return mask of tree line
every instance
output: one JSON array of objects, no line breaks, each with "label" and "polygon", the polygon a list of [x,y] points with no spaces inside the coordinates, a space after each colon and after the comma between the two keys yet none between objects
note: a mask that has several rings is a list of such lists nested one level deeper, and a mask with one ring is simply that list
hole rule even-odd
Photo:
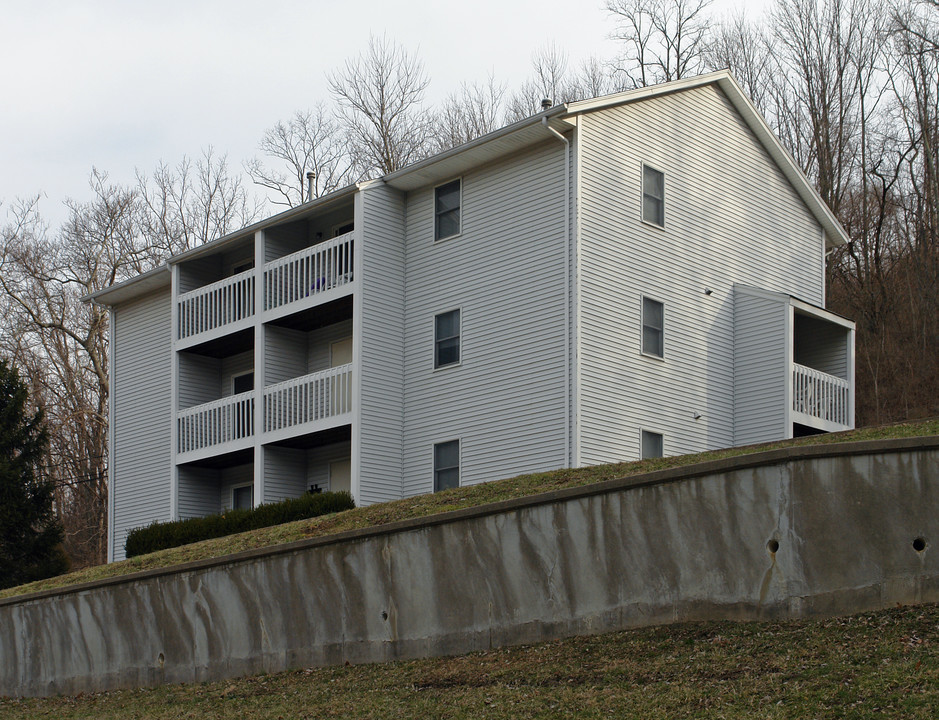
[{"label": "tree line", "polygon": [[64,548],[76,567],[103,562],[106,557],[107,486],[108,320],[106,309],[79,301],[83,296],[155,267],[167,258],[256,221],[271,205],[290,207],[356,181],[392,171],[539,111],[542,99],[560,103],[691,76],[710,69],[729,68],[850,235],[851,242],[828,255],[828,308],[857,321],[857,423],[864,425],[939,414],[939,0],[777,0],[763,19],[715,17],[710,0],[605,0],[620,54],[571,64],[563,48],[551,43],[533,54],[530,79],[510,90],[496,75],[465,83],[434,107],[425,100],[430,79],[420,58],[386,37],[373,37],[365,51],[326,74],[330,95],[272,125],[259,141],[259,155],[235,167],[213,150],[138,174],[133,184],[114,183],[99,169],[91,171],[91,200],[67,202],[67,220],[53,229],[43,219],[37,196],[7,203],[0,233],[0,357],[13,363],[28,380],[32,407],[44,411],[51,441],[38,471],[54,486],[55,509],[65,528]]}]

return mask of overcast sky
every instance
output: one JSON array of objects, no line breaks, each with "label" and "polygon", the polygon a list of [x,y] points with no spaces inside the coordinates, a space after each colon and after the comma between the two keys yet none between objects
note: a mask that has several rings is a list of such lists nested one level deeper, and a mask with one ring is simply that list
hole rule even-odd
[{"label": "overcast sky", "polygon": [[[459,88],[461,82],[481,81],[491,72],[512,90],[530,75],[532,53],[552,41],[567,52],[573,67],[589,56],[613,57],[617,46],[607,38],[615,26],[599,0],[476,0],[467,3],[436,0],[327,0],[159,0],[0,0],[0,202],[0,221],[12,199],[43,192],[42,213],[56,223],[66,216],[60,205],[66,197],[88,200],[87,180],[93,166],[108,173],[115,182],[132,182],[136,168],[148,173],[161,160],[173,165],[185,155],[195,157],[210,144],[236,168],[254,153],[262,133],[275,122],[328,96],[324,74],[366,49],[370,34],[386,35],[419,54],[431,79],[428,100],[434,103]],[[717,14],[742,6],[741,0],[717,0]]]}]

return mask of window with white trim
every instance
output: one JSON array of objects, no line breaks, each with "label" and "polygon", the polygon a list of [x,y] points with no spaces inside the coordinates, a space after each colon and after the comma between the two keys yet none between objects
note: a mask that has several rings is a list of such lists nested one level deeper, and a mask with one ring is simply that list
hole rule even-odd
[{"label": "window with white trim", "polygon": [[663,435],[659,433],[643,430],[641,432],[641,459],[658,458],[663,457]]},{"label": "window with white trim", "polygon": [[664,175],[665,174],[643,163],[642,168],[642,220],[664,228],[664,208],[665,204],[664,189]]},{"label": "window with white trim", "polygon": [[461,179],[457,179],[435,188],[435,217],[434,240],[439,241],[460,234],[461,230]]},{"label": "window with white trim", "polygon": [[435,315],[435,331],[434,368],[439,368],[460,363],[460,327],[461,323],[460,310],[458,309]]},{"label": "window with white trim", "polygon": [[642,297],[642,324],[641,351],[644,354],[664,359],[664,303],[646,297]]},{"label": "window with white trim", "polygon": [[447,441],[449,442],[438,443],[434,445],[434,492],[459,487],[460,483],[460,440]]}]

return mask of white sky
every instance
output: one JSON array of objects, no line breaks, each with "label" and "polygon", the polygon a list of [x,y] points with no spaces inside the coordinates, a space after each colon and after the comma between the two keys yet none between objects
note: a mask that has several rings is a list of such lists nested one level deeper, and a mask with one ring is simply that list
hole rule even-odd
[{"label": "white sky", "polygon": [[[194,158],[210,145],[227,157],[234,170],[255,153],[257,143],[266,128],[329,95],[323,75],[366,49],[370,34],[385,34],[420,56],[431,79],[428,100],[434,103],[459,88],[461,82],[483,81],[490,71],[512,91],[530,75],[532,53],[552,41],[568,53],[572,67],[588,56],[613,57],[617,45],[606,38],[614,27],[600,0],[472,0],[468,2],[371,0],[157,0],[0,0],[0,222],[10,201],[43,192],[42,213],[54,223],[64,220],[63,199],[89,199],[87,180],[93,166],[108,172],[113,182],[130,183],[137,168],[149,174],[160,159],[174,165],[184,154]],[[744,5],[744,0],[716,0],[715,14]],[[746,2],[748,13],[767,0]]]}]

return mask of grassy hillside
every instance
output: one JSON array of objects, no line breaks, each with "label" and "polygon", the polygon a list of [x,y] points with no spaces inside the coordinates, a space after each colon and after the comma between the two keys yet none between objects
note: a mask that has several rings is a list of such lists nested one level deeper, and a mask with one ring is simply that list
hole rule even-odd
[{"label": "grassy hillside", "polygon": [[939,606],[927,605],[826,620],[761,623],[709,622],[656,627],[499,650],[459,657],[387,664],[308,669],[210,684],[172,686],[40,700],[0,700],[0,717],[8,720],[106,718],[258,718],[262,719],[365,718],[488,718],[492,720],[539,718],[633,718],[647,720],[686,718],[852,718],[935,718],[939,702]]},{"label": "grassy hillside", "polygon": [[665,469],[785,447],[890,438],[939,435],[939,419],[864,429],[761,445],[756,445],[704,453],[527,475],[364,507],[340,513],[239,534],[136,557],[129,560],[91,568],[1,591],[0,599],[38,590],[64,586],[151,568],[166,567],[194,560],[217,557],[244,550],[263,547],[355,529],[382,525],[392,522],[531,495],[567,487],[573,487]]}]

